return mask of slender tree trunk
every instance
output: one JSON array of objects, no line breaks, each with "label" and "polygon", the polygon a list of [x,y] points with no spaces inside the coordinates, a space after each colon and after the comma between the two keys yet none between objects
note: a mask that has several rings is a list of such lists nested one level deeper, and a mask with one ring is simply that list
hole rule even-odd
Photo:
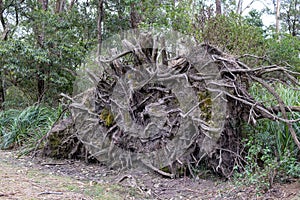
[{"label": "slender tree trunk", "polygon": [[[118,19],[120,22],[123,21],[124,17],[123,19],[124,16],[122,8],[123,8],[122,3],[121,5],[121,0],[119,0],[118,3],[117,7]],[[122,25],[119,25],[119,28],[118,26],[121,36],[123,36],[123,29]]]},{"label": "slender tree trunk", "polygon": [[238,14],[241,14],[246,10],[250,8],[253,4],[254,3],[257,1],[259,0],[252,0],[249,2],[250,1],[246,1],[247,5],[246,3],[246,7],[245,5],[243,9],[242,6],[243,8],[243,2],[244,4],[243,0],[239,0],[238,5],[239,3],[241,7],[240,8],[240,13]]},{"label": "slender tree trunk", "polygon": [[[38,94],[37,101],[40,102],[42,101],[45,91],[45,67],[42,63],[41,65],[37,65],[37,86]],[[40,48],[44,48],[45,32],[45,25],[46,24],[42,23],[41,28],[38,28],[38,44]],[[47,11],[48,7],[48,0],[39,0],[40,5],[41,3],[42,9],[43,11]]]},{"label": "slender tree trunk", "polygon": [[5,108],[4,104],[5,100],[6,89],[5,88],[5,76],[3,71],[1,69],[0,71],[0,82],[1,80],[0,89],[0,110],[4,110]]},{"label": "slender tree trunk", "polygon": [[[1,69],[0,70],[0,110],[4,110],[5,109],[4,106],[6,90],[5,85],[5,71]],[[9,29],[6,25],[6,23],[4,19],[3,13],[4,11],[3,2],[4,1],[0,0],[0,20],[2,27],[4,31],[3,31],[1,39],[3,40],[7,40],[8,38]],[[4,63],[0,63],[3,64],[0,67],[1,68],[3,68]]]},{"label": "slender tree trunk", "polygon": [[281,4],[280,0],[277,0],[276,7],[276,33],[279,33],[280,29],[280,2]]},{"label": "slender tree trunk", "polygon": [[141,21],[141,17],[136,9],[137,5],[136,7],[136,3],[131,3],[130,8],[131,9],[130,12],[130,20],[131,28],[133,29],[137,29],[139,24]]},{"label": "slender tree trunk", "polygon": [[236,14],[242,14],[242,8],[243,0],[238,0],[236,12]]},{"label": "slender tree trunk", "polygon": [[56,3],[56,13],[62,13],[64,9],[66,3],[65,0],[57,0]]},{"label": "slender tree trunk", "polygon": [[69,9],[70,11],[73,7],[76,1],[77,3],[77,0],[76,0],[71,0],[69,7]]},{"label": "slender tree trunk", "polygon": [[[289,31],[292,36],[296,36],[298,31],[297,28],[297,22],[300,23],[299,13],[300,11],[296,12],[294,11],[297,11],[298,3],[298,1],[296,0],[294,1],[294,5],[290,4],[289,12],[288,13],[289,16],[287,17],[291,20],[290,21],[288,25],[289,27]],[[294,15],[293,17],[291,16]]]},{"label": "slender tree trunk", "polygon": [[100,59],[102,43],[102,35],[104,12],[103,4],[103,0],[99,0],[98,5],[98,12],[97,29],[97,37],[98,41],[97,52],[98,63],[100,66]]},{"label": "slender tree trunk", "polygon": [[217,0],[215,1],[216,7],[216,15],[221,15],[222,13],[221,4],[221,0]]},{"label": "slender tree trunk", "polygon": [[0,20],[3,30],[7,29],[6,28],[6,23],[4,19],[3,13],[4,11],[3,0],[0,0]]}]

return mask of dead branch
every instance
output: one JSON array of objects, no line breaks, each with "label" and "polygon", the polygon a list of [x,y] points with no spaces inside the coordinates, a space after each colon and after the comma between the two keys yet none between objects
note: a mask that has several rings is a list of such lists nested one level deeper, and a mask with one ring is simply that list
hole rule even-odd
[{"label": "dead branch", "polygon": [[[300,112],[300,106],[284,106],[285,111],[288,112]],[[281,112],[280,107],[281,106],[272,106],[274,107],[270,107],[269,110],[272,111],[277,114],[280,112]]]},{"label": "dead branch", "polygon": [[[280,110],[284,118],[284,119],[288,120],[287,112],[285,108],[286,108],[285,104],[281,98],[276,92],[273,88],[272,88],[265,82],[260,78],[258,77],[251,76],[252,79],[258,82],[268,90],[276,99],[279,105]],[[295,143],[298,147],[300,150],[300,143],[297,137],[297,135],[291,123],[292,122],[286,122],[287,125],[290,132]]]},{"label": "dead branch", "polygon": [[44,191],[46,192],[42,192],[37,195],[52,195],[50,194],[59,195],[63,195],[63,192],[59,192],[49,191]]}]

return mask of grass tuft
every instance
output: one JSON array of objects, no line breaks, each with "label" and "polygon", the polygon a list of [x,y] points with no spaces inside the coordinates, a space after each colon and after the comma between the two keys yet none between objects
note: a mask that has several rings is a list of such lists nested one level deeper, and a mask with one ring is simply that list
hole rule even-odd
[{"label": "grass tuft", "polygon": [[37,141],[43,137],[49,130],[62,111],[61,106],[57,109],[52,108],[40,105],[36,105],[27,107],[23,110],[17,110],[13,109],[1,112],[0,115],[0,149],[7,149],[19,147],[22,147],[25,152],[33,149]]}]

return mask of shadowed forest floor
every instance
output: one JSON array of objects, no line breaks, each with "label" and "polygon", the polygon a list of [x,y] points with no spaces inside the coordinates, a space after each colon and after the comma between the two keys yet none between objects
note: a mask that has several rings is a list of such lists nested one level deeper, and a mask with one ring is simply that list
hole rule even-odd
[{"label": "shadowed forest floor", "polygon": [[300,199],[300,182],[296,180],[292,183],[288,184],[277,184],[270,190],[264,194],[257,194],[254,187],[248,186],[236,186],[232,183],[221,179],[211,178],[193,180],[189,178],[169,179],[150,173],[138,171],[112,171],[98,164],[85,164],[84,162],[73,160],[55,160],[48,158],[43,158],[37,157],[33,159],[30,157],[25,156],[18,158],[16,152],[12,151],[0,151],[0,199],[20,199],[24,200],[37,199],[68,199],[72,200],[109,199],[192,199],[288,199]]}]

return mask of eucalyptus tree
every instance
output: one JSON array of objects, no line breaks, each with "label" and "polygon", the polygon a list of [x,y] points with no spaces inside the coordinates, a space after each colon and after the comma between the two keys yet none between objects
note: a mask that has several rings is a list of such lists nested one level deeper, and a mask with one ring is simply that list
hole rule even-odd
[{"label": "eucalyptus tree", "polygon": [[282,0],[281,7],[281,12],[282,28],[286,31],[293,36],[300,36],[300,1],[298,0]]},{"label": "eucalyptus tree", "polygon": [[20,8],[24,1],[25,0],[19,1],[10,1],[0,0],[0,20],[1,26],[0,31],[1,35],[0,42],[0,109],[4,109],[4,105],[6,93],[6,81],[7,65],[5,57],[6,57],[5,53],[8,52],[7,46],[8,47],[11,45],[7,45],[9,42],[12,36],[15,32],[16,28],[19,24],[20,20],[19,11],[20,13]]},{"label": "eucalyptus tree", "polygon": [[[3,33],[9,28],[9,32],[5,38],[1,42],[0,52],[1,56],[1,70],[5,69],[5,75],[1,77],[6,79],[7,84],[16,86],[30,96],[32,100],[40,102],[43,100],[49,102],[56,98],[61,91],[72,93],[72,82],[77,69],[90,49],[93,49],[96,44],[96,21],[97,17],[93,9],[89,9],[88,2],[60,0],[55,1],[41,0],[36,1],[30,0],[22,1],[12,1],[6,5],[7,1],[1,1],[1,15],[0,20],[4,28]],[[2,88],[1,95],[5,93]]]}]

